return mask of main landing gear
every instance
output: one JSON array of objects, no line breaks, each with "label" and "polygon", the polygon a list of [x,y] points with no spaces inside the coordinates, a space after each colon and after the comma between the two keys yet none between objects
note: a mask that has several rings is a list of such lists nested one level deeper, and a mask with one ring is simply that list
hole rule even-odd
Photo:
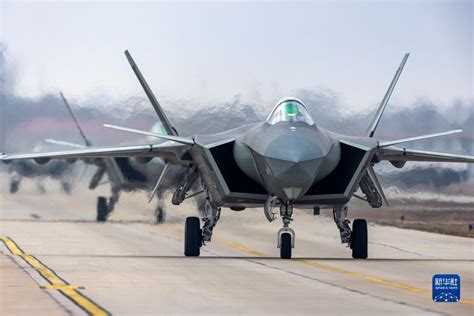
[{"label": "main landing gear", "polygon": [[165,211],[163,207],[159,204],[156,208],[154,212],[154,217],[157,224],[163,223],[165,220]]},{"label": "main landing gear", "polygon": [[202,231],[200,227],[200,221],[198,217],[186,217],[185,227],[184,248],[184,256],[200,256],[200,248],[202,245]]},{"label": "main landing gear", "polygon": [[107,219],[109,213],[107,205],[107,201],[106,197],[100,196],[97,199],[97,214],[96,218],[97,222],[105,222]]},{"label": "main landing gear", "polygon": [[112,193],[109,199],[107,201],[107,198],[103,196],[99,196],[97,199],[97,214],[96,218],[97,222],[103,222],[107,221],[108,217],[112,212],[114,209],[116,203],[118,202],[120,194],[120,190],[116,189],[112,189]]},{"label": "main landing gear", "polygon": [[221,209],[218,207],[213,205],[208,198],[206,201],[203,220],[203,226],[201,230],[200,226],[200,222],[198,217],[187,217],[185,225],[184,250],[184,256],[200,256],[200,247],[211,241],[213,230],[219,219]]},{"label": "main landing gear", "polygon": [[355,259],[367,259],[368,255],[368,241],[367,224],[366,220],[362,219],[354,219],[351,241],[350,246],[352,250],[352,257]]},{"label": "main landing gear", "polygon": [[9,190],[11,194],[13,194],[17,193],[20,187],[21,179],[20,177],[12,177],[10,181],[10,188]]},{"label": "main landing gear", "polygon": [[355,219],[351,231],[350,225],[350,221],[346,218],[348,209],[346,205],[343,206],[339,206],[333,209],[333,217],[336,224],[340,232],[341,243],[346,244],[352,249],[352,257],[355,259],[367,259],[368,255],[368,239],[367,224],[366,220],[362,219]]},{"label": "main landing gear", "polygon": [[[220,216],[220,208],[212,204],[209,198],[206,198],[202,229],[198,217],[186,217],[184,244],[184,256],[200,256],[200,247],[211,241],[213,230]],[[363,219],[358,219],[354,220],[351,230],[350,222],[347,218],[348,207],[344,205],[333,209],[333,214],[334,220],[340,232],[341,243],[346,244],[352,249],[352,257],[355,259],[367,259],[368,255],[368,239],[367,222]],[[275,219],[275,213],[272,211],[279,205],[283,226],[278,232],[277,241],[281,259],[291,259],[292,255],[292,250],[295,245],[295,231],[289,227],[292,220],[293,210],[293,205],[282,201],[274,197],[270,197],[264,209],[268,220],[271,222]]]}]

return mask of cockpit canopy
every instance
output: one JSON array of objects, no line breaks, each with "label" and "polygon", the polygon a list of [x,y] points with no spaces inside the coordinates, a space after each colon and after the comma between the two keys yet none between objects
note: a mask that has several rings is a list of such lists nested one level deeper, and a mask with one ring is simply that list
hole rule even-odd
[{"label": "cockpit canopy", "polygon": [[287,98],[279,101],[269,116],[266,121],[268,124],[273,125],[280,122],[303,122],[313,126],[314,122],[307,110],[303,102],[296,98]]}]

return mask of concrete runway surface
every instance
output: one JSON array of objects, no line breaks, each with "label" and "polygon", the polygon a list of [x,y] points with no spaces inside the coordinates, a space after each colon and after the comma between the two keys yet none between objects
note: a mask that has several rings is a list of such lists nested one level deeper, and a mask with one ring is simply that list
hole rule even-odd
[{"label": "concrete runway surface", "polygon": [[[204,314],[311,314],[376,314],[435,314],[474,315],[474,240],[374,225],[369,226],[369,261],[351,260],[350,250],[341,245],[336,227],[330,218],[312,215],[297,209],[291,226],[296,232],[296,246],[293,260],[281,260],[276,245],[276,234],[281,225],[280,220],[268,224],[261,209],[247,210],[239,213],[224,209],[215,231],[213,242],[203,248],[199,258],[183,258],[183,226],[185,217],[196,214],[192,201],[180,207],[168,207],[167,224],[154,224],[152,219],[153,207],[146,204],[144,194],[125,195],[107,224],[94,223],[96,192],[81,191],[69,196],[53,193],[38,196],[33,188],[27,188],[13,196],[0,195],[0,315],[54,315],[75,314],[115,315]],[[460,274],[462,301],[457,303],[434,303],[431,298],[431,278],[438,273]]]}]

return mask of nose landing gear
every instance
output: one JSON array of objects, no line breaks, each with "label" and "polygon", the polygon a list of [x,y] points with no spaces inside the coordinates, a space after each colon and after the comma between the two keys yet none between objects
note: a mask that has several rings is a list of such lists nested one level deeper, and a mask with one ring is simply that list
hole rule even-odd
[{"label": "nose landing gear", "polygon": [[283,223],[283,227],[278,232],[278,248],[280,248],[280,255],[281,259],[290,259],[292,255],[292,248],[294,248],[295,240],[295,233],[293,229],[289,228],[289,224],[292,222],[293,206],[290,204],[286,204],[282,203],[280,206],[280,215],[282,218]]}]

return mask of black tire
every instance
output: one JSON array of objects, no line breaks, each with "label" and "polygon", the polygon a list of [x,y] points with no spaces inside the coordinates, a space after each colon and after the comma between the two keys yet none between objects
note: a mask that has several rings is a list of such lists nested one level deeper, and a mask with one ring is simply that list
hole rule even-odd
[{"label": "black tire", "polygon": [[184,250],[184,256],[200,256],[200,248],[202,244],[202,235],[200,227],[200,221],[198,217],[187,217],[186,220],[185,227]]},{"label": "black tire", "polygon": [[163,208],[161,207],[157,207],[154,214],[155,216],[156,223],[163,223],[165,220],[165,212]]},{"label": "black tire", "polygon": [[10,190],[9,190],[11,194],[14,194],[18,192],[20,185],[20,181],[19,181],[15,179],[13,179],[12,181],[11,179],[10,186]]},{"label": "black tire", "polygon": [[280,243],[280,255],[281,259],[291,259],[292,251],[292,238],[290,233],[282,233],[280,237],[281,238]]},{"label": "black tire", "polygon": [[351,240],[352,256],[355,259],[367,259],[368,255],[368,237],[367,224],[366,220],[362,219],[356,219],[353,223]]},{"label": "black tire", "polygon": [[107,219],[108,213],[107,200],[105,197],[101,196],[100,195],[97,199],[97,218],[96,218],[98,222],[105,222]]},{"label": "black tire", "polygon": [[71,194],[71,184],[65,181],[60,183],[62,184],[61,185],[64,192],[69,195]]}]

